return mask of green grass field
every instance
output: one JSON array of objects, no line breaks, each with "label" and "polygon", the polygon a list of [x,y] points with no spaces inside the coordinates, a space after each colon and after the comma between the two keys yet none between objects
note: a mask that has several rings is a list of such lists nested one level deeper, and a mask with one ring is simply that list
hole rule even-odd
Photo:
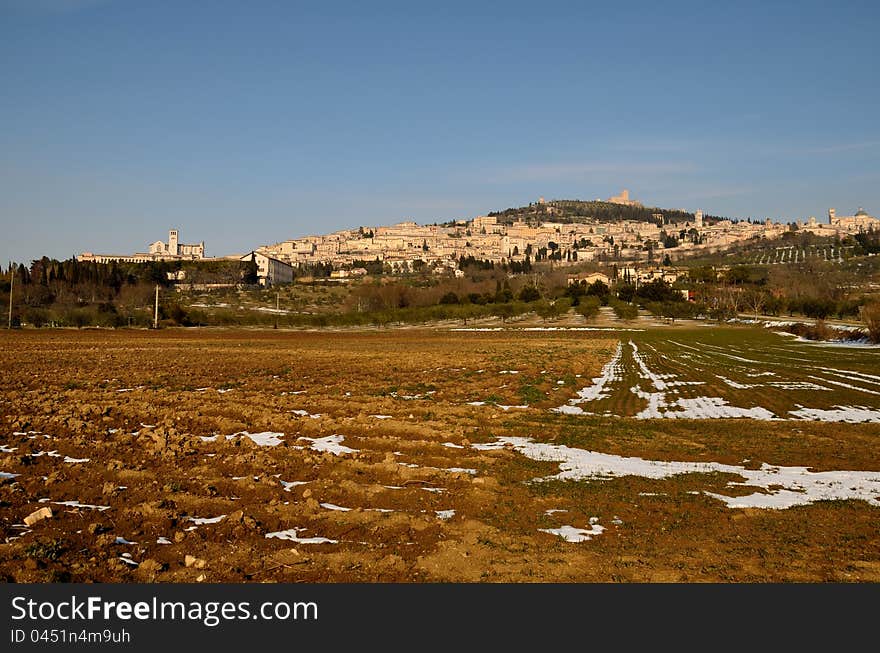
[{"label": "green grass field", "polygon": [[764,420],[795,419],[851,423],[880,421],[880,349],[800,341],[788,336],[757,329],[706,328],[691,330],[655,330],[624,335],[613,358],[606,365],[602,374],[558,411],[576,414],[587,413],[644,419],[653,418],[705,419],[720,418],[744,418]]}]

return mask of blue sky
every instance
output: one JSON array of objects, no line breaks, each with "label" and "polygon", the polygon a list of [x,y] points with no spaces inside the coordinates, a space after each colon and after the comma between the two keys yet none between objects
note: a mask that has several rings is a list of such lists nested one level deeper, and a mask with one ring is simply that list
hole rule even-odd
[{"label": "blue sky", "polygon": [[849,215],[859,206],[880,215],[880,83],[880,4],[874,2],[710,3],[358,2],[102,0],[0,0],[0,261],[72,256],[83,251],[122,253],[139,251],[178,227],[183,242],[206,241],[208,255],[223,255],[306,234],[413,219],[424,223],[468,217],[544,198],[606,198],[624,187],[647,204],[739,217],[822,218],[830,205]]}]

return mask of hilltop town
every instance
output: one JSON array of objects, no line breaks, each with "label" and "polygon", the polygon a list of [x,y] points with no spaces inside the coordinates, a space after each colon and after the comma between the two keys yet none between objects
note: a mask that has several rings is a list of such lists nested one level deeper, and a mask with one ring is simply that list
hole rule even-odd
[{"label": "hilltop town", "polygon": [[[589,262],[656,262],[719,252],[746,242],[771,241],[794,229],[819,236],[842,237],[880,227],[880,221],[860,208],[853,216],[841,216],[829,208],[827,221],[819,222],[815,217],[789,224],[768,218],[761,222],[706,217],[702,211],[646,209],[625,190],[603,201],[585,203],[568,200],[546,201],[543,197],[528,207],[441,224],[420,225],[410,220],[387,226],[362,226],[321,235],[312,235],[261,245],[245,253],[207,259],[204,242],[192,245],[179,243],[178,230],[170,230],[168,243],[153,242],[146,253],[125,255],[82,253],[77,260],[101,262],[137,262],[187,260],[252,260],[258,265],[258,275],[264,285],[288,282],[294,278],[294,270],[317,265],[328,265],[339,275],[365,273],[365,263],[381,263],[387,273],[409,272],[422,267],[438,272],[458,270],[463,259],[517,266],[552,260],[563,266]],[[606,213],[617,207],[645,210],[625,213],[617,220],[583,213]]]}]

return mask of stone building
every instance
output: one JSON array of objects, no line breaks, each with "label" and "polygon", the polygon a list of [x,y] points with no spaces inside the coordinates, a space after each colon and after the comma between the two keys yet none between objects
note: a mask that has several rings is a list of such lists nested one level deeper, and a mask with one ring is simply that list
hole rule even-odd
[{"label": "stone building", "polygon": [[99,263],[120,262],[138,263],[156,261],[195,260],[205,259],[205,245],[204,241],[197,244],[180,244],[179,239],[179,233],[177,229],[170,229],[168,243],[157,241],[150,244],[146,253],[124,254],[95,254],[91,252],[85,252],[76,257],[78,261],[90,261]]},{"label": "stone building", "polygon": [[880,228],[880,220],[870,215],[860,206],[853,216],[837,216],[835,208],[830,208],[828,211],[829,224],[842,229],[848,232],[856,232],[867,231],[873,227],[875,230]]},{"label": "stone building", "polygon": [[205,258],[204,252],[205,248],[204,240],[197,244],[185,244],[179,243],[179,233],[177,229],[171,229],[169,232],[169,238],[167,244],[162,241],[157,241],[149,245],[149,253],[162,256],[174,257],[188,259],[201,259]]},{"label": "stone building", "polygon": [[609,203],[624,205],[629,206],[641,207],[642,205],[639,201],[634,200],[629,197],[629,192],[627,189],[623,189],[620,195],[610,197],[606,201]]}]

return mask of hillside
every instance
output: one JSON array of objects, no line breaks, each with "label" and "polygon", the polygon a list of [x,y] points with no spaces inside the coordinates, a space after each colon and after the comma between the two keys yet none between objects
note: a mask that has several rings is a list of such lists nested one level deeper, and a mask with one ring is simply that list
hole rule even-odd
[{"label": "hillside", "polygon": [[[491,212],[487,215],[496,217],[501,224],[510,224],[518,220],[528,221],[579,222],[591,219],[603,222],[631,221],[656,222],[655,214],[662,214],[667,223],[682,223],[694,221],[694,214],[682,210],[640,206],[631,206],[601,201],[563,200],[555,200],[544,203],[534,203],[524,207],[510,208],[501,211]],[[707,224],[722,218],[715,216],[703,216]]]}]

